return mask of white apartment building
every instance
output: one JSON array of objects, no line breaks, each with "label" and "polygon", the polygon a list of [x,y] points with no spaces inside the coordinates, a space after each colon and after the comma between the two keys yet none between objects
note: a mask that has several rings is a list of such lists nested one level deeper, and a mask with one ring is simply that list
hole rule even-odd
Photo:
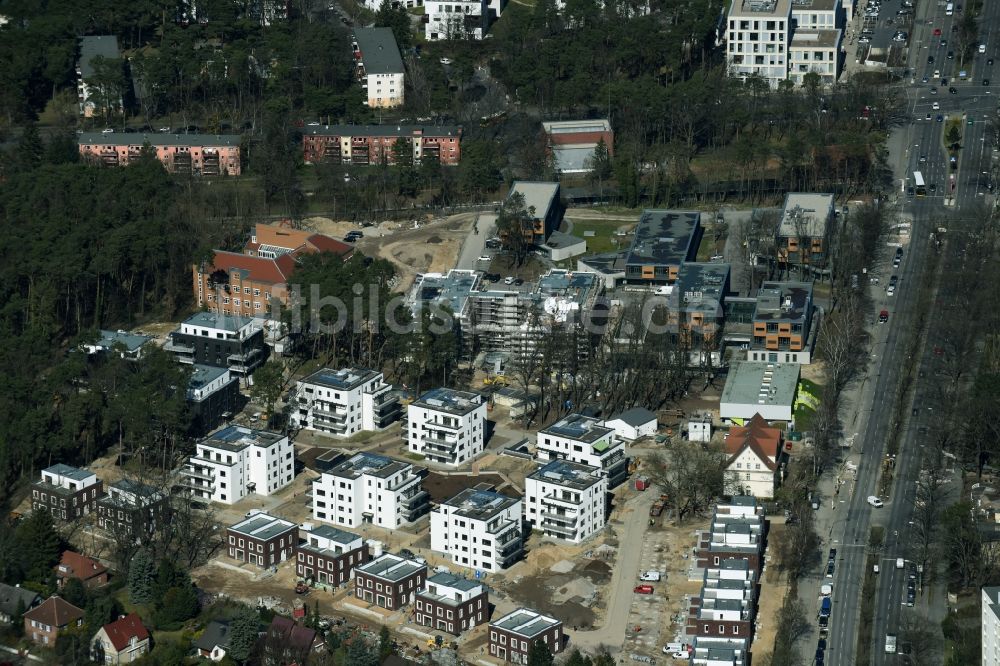
[{"label": "white apartment building", "polygon": [[773,88],[788,78],[788,49],[792,35],[791,0],[732,0],[729,14],[726,36],[726,58],[730,75],[744,80],[755,75],[761,77]]},{"label": "white apartment building", "polygon": [[982,587],[981,595],[982,666],[1000,666],[1000,587]]},{"label": "white apartment building", "polygon": [[789,49],[789,67],[788,78],[796,85],[802,85],[806,75],[811,72],[818,75],[823,86],[833,85],[837,79],[839,72],[842,32],[838,29],[826,29],[822,30],[797,28],[794,32]]},{"label": "white apartment building", "polygon": [[390,529],[415,521],[429,511],[429,495],[422,487],[423,468],[374,453],[361,452],[322,475],[312,483],[313,503],[312,514],[314,519],[350,528],[371,524]]},{"label": "white apartment building", "polygon": [[523,553],[522,513],[523,509],[522,500],[513,498],[494,491],[485,483],[476,487],[467,489],[436,507],[431,513],[431,549],[449,556],[455,564],[479,570],[494,571],[505,569],[518,560]]},{"label": "white apartment building", "polygon": [[196,453],[180,471],[183,478],[180,485],[187,489],[193,498],[232,505],[250,494],[270,495],[291,483],[295,473],[293,447],[288,437],[277,433],[234,425],[216,432],[196,444]]},{"label": "white apartment building", "polygon": [[300,428],[308,429],[338,437],[349,437],[359,432],[380,430],[397,419],[401,411],[397,396],[393,393],[391,385],[386,383],[382,373],[367,369],[351,368],[336,370],[324,368],[297,382],[294,401],[294,411],[290,417],[291,424]]},{"label": "white apartment building", "polygon": [[372,108],[388,108],[400,106],[404,103],[404,86],[405,68],[394,35],[389,27],[377,27],[375,28],[355,28],[353,36],[353,52],[355,61],[356,77],[367,93],[366,104]]},{"label": "white apartment building", "polygon": [[537,437],[537,456],[541,461],[563,460],[599,468],[607,476],[609,489],[618,486],[628,475],[628,459],[623,445],[617,438],[613,429],[604,426],[602,420],[578,414],[570,414],[552,425],[540,431]]},{"label": "white apartment building", "polygon": [[486,416],[486,405],[481,394],[440,387],[426,392],[408,406],[404,435],[410,452],[422,455],[430,461],[448,465],[459,465],[473,459],[483,452],[485,444]]},{"label": "white apartment building", "polygon": [[425,38],[429,41],[483,39],[489,28],[499,17],[506,5],[506,0],[426,0],[424,4],[427,21],[425,25]]},{"label": "white apartment building", "polygon": [[580,544],[606,525],[608,480],[599,468],[560,460],[554,460],[547,463],[528,476],[525,481],[525,518],[546,536]]},{"label": "white apartment building", "polygon": [[792,26],[793,30],[807,29],[816,30],[833,30],[843,27],[844,14],[841,4],[841,0],[793,0],[791,8]]}]

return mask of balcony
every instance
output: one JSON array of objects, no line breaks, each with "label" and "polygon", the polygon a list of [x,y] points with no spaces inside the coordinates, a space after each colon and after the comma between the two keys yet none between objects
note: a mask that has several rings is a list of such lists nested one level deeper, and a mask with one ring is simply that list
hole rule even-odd
[{"label": "balcony", "polygon": [[164,345],[164,349],[169,352],[180,354],[195,354],[195,348],[193,345],[175,341],[171,336]]},{"label": "balcony", "polygon": [[201,470],[196,467],[187,466],[187,467],[181,469],[180,473],[184,476],[203,480],[214,483],[215,476],[207,472]]},{"label": "balcony", "polygon": [[[568,499],[552,494],[550,494],[543,496],[542,501],[543,506],[550,506],[558,508],[568,508],[576,510],[579,506],[579,499]],[[558,513],[558,511],[553,511],[553,513]]]},{"label": "balcony", "polygon": [[546,520],[541,521],[541,529],[547,533],[551,532],[561,537],[569,539],[574,539],[577,535],[577,531],[575,527],[570,527]]},{"label": "balcony", "polygon": [[428,438],[424,440],[424,444],[423,448],[425,452],[429,451],[436,452],[440,454],[453,454],[457,446],[457,442],[449,442],[442,440]]},{"label": "balcony", "polygon": [[411,509],[427,502],[430,494],[426,491],[421,489],[420,491],[408,497],[405,497],[401,499],[402,506],[408,509]]},{"label": "balcony", "polygon": [[255,347],[248,350],[242,351],[238,353],[231,354],[227,356],[227,361],[231,363],[245,363],[254,359],[261,354],[261,349]]},{"label": "balcony", "polygon": [[567,514],[554,512],[542,511],[541,516],[543,520],[549,520],[557,522],[560,524],[570,525],[574,525],[577,523],[579,516],[575,514]]},{"label": "balcony", "polygon": [[204,483],[192,478],[183,478],[176,484],[179,486],[211,495],[214,490],[214,485]]},{"label": "balcony", "polygon": [[453,425],[445,422],[437,421],[427,421],[422,424],[426,430],[445,430],[453,432],[459,432],[461,428],[457,423]]}]

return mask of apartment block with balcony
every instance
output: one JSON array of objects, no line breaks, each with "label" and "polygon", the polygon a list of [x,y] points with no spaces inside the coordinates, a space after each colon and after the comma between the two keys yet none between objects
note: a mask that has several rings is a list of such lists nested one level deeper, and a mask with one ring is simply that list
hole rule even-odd
[{"label": "apartment block with balcony", "polygon": [[600,531],[607,522],[607,504],[608,480],[600,468],[559,460],[553,460],[543,465],[525,478],[525,517],[535,530],[541,531],[545,536],[574,543],[580,543]]},{"label": "apartment block with balcony", "polygon": [[751,343],[746,360],[774,363],[796,363],[805,365],[811,363],[811,354],[815,341],[815,332],[813,328],[813,288],[810,282],[779,282],[772,281],[763,283],[757,295],[753,318]]},{"label": "apartment block with balcony", "polygon": [[804,277],[808,273],[818,276],[829,275],[830,238],[833,231],[835,218],[834,195],[815,193],[787,193],[777,236],[777,260],[779,268],[789,271],[800,271]]},{"label": "apartment block with balcony", "polygon": [[71,522],[96,510],[98,498],[104,494],[103,483],[94,472],[59,463],[42,470],[40,478],[31,485],[32,511],[50,511],[54,522]]},{"label": "apartment block with balcony", "polygon": [[507,568],[523,556],[523,537],[522,522],[523,504],[521,498],[513,498],[495,491],[487,484],[481,484],[473,488],[467,488],[452,498],[438,505],[431,513],[431,549],[447,556],[457,565],[478,570],[493,572]]},{"label": "apartment block with balcony", "polygon": [[366,105],[372,108],[388,108],[400,106],[404,103],[404,84],[405,70],[395,38],[391,29],[386,27],[354,28],[352,43],[356,78],[366,93]]},{"label": "apartment block with balcony", "polygon": [[796,28],[789,47],[789,71],[788,78],[796,85],[801,86],[805,81],[806,74],[814,73],[818,76],[822,86],[832,86],[838,80],[841,64],[842,32],[838,29],[820,30]]},{"label": "apartment block with balcony", "polygon": [[417,520],[429,511],[429,494],[421,487],[425,469],[375,453],[361,452],[323,474],[312,483],[312,515],[315,520],[355,529],[367,523],[391,530]]},{"label": "apartment block with balcony", "polygon": [[425,37],[427,41],[452,40],[482,40],[488,32],[491,25],[499,18],[507,4],[507,0],[424,0],[425,14]]},{"label": "apartment block with balcony", "polygon": [[[812,30],[832,30],[844,27],[847,7],[842,6],[842,0],[792,0],[791,14],[793,30],[807,29]],[[853,0],[846,0],[846,5],[851,5]]]},{"label": "apartment block with balcony", "polygon": [[240,410],[242,400],[239,391],[239,379],[232,374],[228,368],[194,364],[186,393],[186,401],[190,408],[191,418],[189,435],[202,438]]},{"label": "apartment block with balcony", "polygon": [[339,437],[350,437],[362,431],[375,431],[383,429],[398,419],[401,412],[398,396],[385,381],[382,373],[367,369],[357,368],[333,369],[325,368],[315,372],[297,383],[293,400],[293,411],[290,417],[291,425]]},{"label": "apartment block with balcony", "polygon": [[84,133],[77,135],[78,149],[83,160],[107,166],[126,166],[141,157],[144,150],[150,150],[169,173],[211,176],[228,175],[237,176],[241,174],[241,149],[242,137],[238,135],[171,134],[99,133]]},{"label": "apartment block with balcony", "polygon": [[296,574],[307,581],[314,581],[322,585],[339,586],[353,579],[355,568],[371,560],[371,549],[362,536],[326,525],[315,526],[310,523],[304,523],[299,530],[299,538],[296,550]]},{"label": "apartment block with balcony", "polygon": [[411,155],[414,165],[426,161],[435,161],[444,166],[458,165],[461,160],[461,144],[462,128],[458,126],[393,125],[331,125],[307,127],[303,131],[303,157],[306,164],[376,165],[380,164],[395,165],[397,156],[396,145],[401,141]]},{"label": "apartment block with balcony", "polygon": [[788,51],[792,33],[791,0],[732,0],[727,20],[726,43],[726,59],[730,75],[745,80],[751,77],[761,77],[773,89],[788,77]]},{"label": "apartment block with balcony", "polygon": [[416,594],[414,619],[417,624],[439,631],[444,631],[456,636],[465,631],[487,622],[489,617],[489,604],[487,588],[478,582],[455,576],[449,573],[439,572],[427,579],[425,588]]},{"label": "apartment block with balcony", "polygon": [[229,557],[247,563],[266,568],[293,558],[298,541],[298,526],[293,522],[259,512],[227,528],[226,541]]},{"label": "apartment block with balcony", "polygon": [[563,623],[557,619],[527,608],[519,608],[489,623],[488,651],[490,656],[501,661],[517,664],[529,664],[528,657],[534,643],[542,641],[553,655],[562,652],[566,643],[563,631]]},{"label": "apartment block with balcony", "polygon": [[481,454],[485,446],[486,417],[487,407],[482,395],[477,393],[446,388],[437,388],[426,392],[408,406],[404,434],[409,452],[425,456],[427,460],[441,464],[455,466],[469,462]]},{"label": "apartment block with balcony", "polygon": [[544,429],[540,430],[537,436],[537,456],[540,461],[563,460],[598,468],[607,478],[609,488],[614,488],[625,480],[628,474],[629,460],[622,442],[616,437],[614,429],[606,427],[600,419],[577,414],[570,414]]},{"label": "apartment block with balcony", "polygon": [[216,432],[196,443],[196,452],[180,471],[181,479],[178,485],[187,491],[192,498],[225,504],[233,504],[252,494],[268,496],[287,486],[294,479],[294,449],[288,437],[277,433],[233,425]]},{"label": "apartment block with balcony", "polygon": [[418,592],[422,590],[427,579],[427,565],[392,554],[386,553],[355,569],[355,597],[385,609],[396,610],[413,603]]},{"label": "apartment block with balcony", "polygon": [[133,536],[138,539],[144,538],[153,532],[157,526],[167,519],[169,510],[168,500],[165,493],[147,484],[126,479],[122,479],[108,486],[108,493],[97,502],[98,526],[108,531],[112,537]]},{"label": "apartment block with balcony", "polygon": [[241,377],[249,375],[267,360],[268,351],[260,321],[243,317],[222,315],[210,312],[198,312],[188,318],[171,334],[163,349],[177,354],[178,362],[228,368],[234,375]]}]

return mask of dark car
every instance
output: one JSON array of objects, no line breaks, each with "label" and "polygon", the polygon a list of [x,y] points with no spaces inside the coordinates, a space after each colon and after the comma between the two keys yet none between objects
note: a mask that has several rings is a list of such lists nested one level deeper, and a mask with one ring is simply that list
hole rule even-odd
[{"label": "dark car", "polygon": [[985,86],[989,86],[990,84],[990,80],[988,79],[983,79],[982,85]]},{"label": "dark car", "polygon": [[915,191],[913,186],[911,186],[907,188],[907,195],[908,197],[912,197],[915,195]]},{"label": "dark car", "polygon": [[991,58],[990,57],[987,61],[987,65],[990,66],[991,66],[994,64],[994,60]]},{"label": "dark car", "polygon": [[929,185],[928,188],[931,193],[935,193],[936,191],[936,184],[933,183]]},{"label": "dark car", "polygon": [[954,58],[954,52],[950,50],[949,50],[947,54],[947,58],[950,60],[953,60]]},{"label": "dark car", "polygon": [[833,578],[835,571],[835,562],[832,560],[830,560],[827,565],[826,574],[824,575],[828,578]]},{"label": "dark car", "polygon": [[956,88],[952,86],[953,87],[949,87],[949,93],[954,95],[955,94],[959,93],[958,92]]},{"label": "dark car", "polygon": [[820,649],[825,650],[827,646],[827,642],[825,638],[820,638],[817,645],[818,649]]},{"label": "dark car", "polygon": [[831,560],[835,560],[837,555],[837,549],[835,548],[831,548],[829,552],[828,559]]},{"label": "dark car", "polygon": [[815,655],[815,664],[820,665],[824,664],[825,655],[824,650],[817,649]]},{"label": "dark car", "polygon": [[932,56],[928,56],[927,63],[930,65],[934,64],[935,60],[936,59]]},{"label": "dark car", "polygon": [[398,556],[408,559],[415,559],[416,555],[410,550],[405,548],[398,551]]},{"label": "dark car", "polygon": [[939,114],[936,117],[936,121],[940,123],[941,122],[943,122],[943,115]]},{"label": "dark car", "polygon": [[892,275],[890,279],[889,286],[893,286],[894,287],[898,285],[898,276],[894,275]]}]

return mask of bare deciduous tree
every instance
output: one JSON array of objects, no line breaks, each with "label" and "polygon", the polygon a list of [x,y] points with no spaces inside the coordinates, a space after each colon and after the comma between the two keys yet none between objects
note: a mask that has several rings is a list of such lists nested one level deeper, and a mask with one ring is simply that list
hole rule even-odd
[{"label": "bare deciduous tree", "polygon": [[720,452],[704,448],[694,443],[678,443],[670,449],[669,458],[664,454],[656,454],[647,459],[648,474],[652,482],[667,496],[666,505],[679,523],[690,517],[702,516],[723,493],[724,487],[725,456]]}]

